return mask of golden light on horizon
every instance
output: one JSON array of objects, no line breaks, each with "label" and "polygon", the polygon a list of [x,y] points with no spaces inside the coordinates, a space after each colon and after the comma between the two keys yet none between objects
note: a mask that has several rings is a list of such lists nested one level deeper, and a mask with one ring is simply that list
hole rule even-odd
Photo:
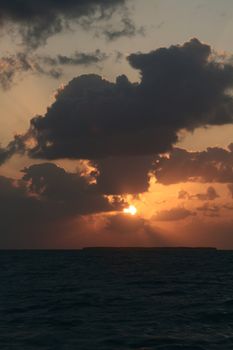
[{"label": "golden light on horizon", "polygon": [[125,214],[129,214],[133,216],[136,215],[137,211],[137,209],[134,205],[130,205],[128,208],[124,208],[123,211]]}]

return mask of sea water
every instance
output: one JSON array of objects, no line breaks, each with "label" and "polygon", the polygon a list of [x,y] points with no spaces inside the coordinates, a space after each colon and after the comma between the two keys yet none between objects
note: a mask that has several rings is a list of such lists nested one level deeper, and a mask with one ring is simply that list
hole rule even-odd
[{"label": "sea water", "polygon": [[202,249],[89,249],[77,251],[0,251],[0,349],[19,350],[35,349],[98,350],[124,350],[128,349],[149,350],[174,350],[233,349],[233,252]]}]

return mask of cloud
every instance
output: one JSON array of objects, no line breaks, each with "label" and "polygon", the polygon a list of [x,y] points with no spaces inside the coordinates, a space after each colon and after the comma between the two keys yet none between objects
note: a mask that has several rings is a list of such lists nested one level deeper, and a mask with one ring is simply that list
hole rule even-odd
[{"label": "cloud", "polygon": [[5,148],[0,147],[0,165],[2,165],[4,163],[15,154],[17,153],[19,154],[23,154],[25,151],[25,146],[24,141],[25,143],[25,138],[27,138],[27,134],[24,135],[26,136],[20,136],[16,135],[13,140],[9,143],[7,147]]},{"label": "cloud", "polygon": [[[56,102],[50,107],[46,116],[33,118],[31,121],[31,134],[39,144],[29,152],[31,157],[49,159],[64,158],[96,159],[110,156],[133,155],[141,155],[149,153],[153,150],[163,151],[170,147],[171,143],[176,140],[176,136],[170,131],[163,126],[159,129],[150,128],[144,125],[143,116],[137,116],[137,109],[135,105],[135,84],[131,84],[125,76],[118,77],[116,84],[107,81],[96,75],[84,75],[71,81],[65,88],[58,93]],[[160,137],[164,135],[164,139]]]},{"label": "cloud", "polygon": [[[158,156],[156,161],[154,164],[155,174],[158,181],[159,182],[165,185],[191,181],[194,182],[208,182],[227,183],[231,184],[233,181],[233,148],[231,143],[227,149],[216,147],[209,147],[207,150],[198,152],[192,152],[179,148],[174,148],[169,157],[165,156]],[[230,190],[231,185],[227,186]]]},{"label": "cloud", "polygon": [[[128,59],[131,65],[141,71],[141,83],[130,83],[126,76],[119,76],[114,84],[96,75],[84,75],[73,79],[64,88],[57,93],[56,100],[48,109],[45,115],[32,118],[29,133],[37,142],[37,146],[29,150],[30,157],[48,159],[68,158],[85,159],[95,159],[113,156],[125,156],[157,154],[168,151],[178,140],[178,134],[181,129],[192,130],[197,127],[208,125],[220,125],[232,122],[233,101],[228,91],[233,85],[233,67],[229,64],[220,63],[212,60],[211,48],[196,39],[193,39],[183,45],[172,46],[168,48],[162,48],[147,54],[131,54]],[[182,158],[186,151],[177,150]],[[186,168],[184,173],[189,172]]]},{"label": "cloud", "polygon": [[97,49],[92,52],[81,52],[75,51],[75,53],[69,56],[65,55],[49,56],[30,54],[26,52],[21,52],[0,58],[0,84],[4,90],[9,89],[14,82],[15,82],[17,77],[21,77],[23,74],[27,73],[39,75],[44,75],[56,79],[60,78],[63,74],[63,71],[61,67],[72,65],[74,66],[77,65],[88,66],[101,63],[108,58],[107,54]]},{"label": "cloud", "polygon": [[210,186],[209,188],[208,186],[206,193],[199,193],[195,195],[196,198],[203,201],[206,200],[212,200],[210,201],[214,200],[219,197],[219,196],[214,187]]},{"label": "cloud", "polygon": [[153,156],[135,156],[129,157],[125,157],[110,157],[98,160],[93,162],[97,169],[96,177],[97,181],[97,185],[101,193],[110,194],[136,194],[148,191],[149,183],[149,173],[153,160]]},{"label": "cloud", "polygon": [[132,217],[116,212],[122,210],[122,201],[109,202],[105,195],[99,194],[96,185],[88,183],[88,179],[77,173],[68,173],[63,169],[51,163],[44,163],[30,166],[24,169],[22,179],[14,180],[0,176],[0,210],[1,214],[0,227],[0,246],[7,249],[14,248],[77,248],[83,246],[98,245],[130,246],[170,245],[167,239],[160,230],[151,226],[149,221],[139,217]]},{"label": "cloud", "polygon": [[144,35],[144,29],[145,28],[141,27],[138,29],[129,17],[124,17],[123,19],[122,17],[120,28],[116,29],[110,27],[103,30],[103,33],[109,41],[113,41],[122,37],[132,37],[138,34]]},{"label": "cloud", "polygon": [[188,217],[197,215],[195,213],[187,209],[180,207],[176,207],[178,208],[174,208],[166,210],[162,210],[158,212],[157,213],[154,217],[153,215],[153,220],[160,221],[174,221],[186,219]]},{"label": "cloud", "polygon": [[188,192],[184,190],[180,190],[178,194],[178,199],[190,199],[190,194]]},{"label": "cloud", "polygon": [[21,181],[16,181],[0,176],[0,210],[1,214],[0,227],[1,232],[0,237],[1,248],[5,248],[15,247],[20,248],[29,244],[32,247],[37,244],[39,239],[42,243],[43,242],[51,224],[61,222],[60,219],[65,217],[62,206],[58,203],[51,203],[47,201],[43,202],[32,196],[28,196],[27,187],[25,183]]},{"label": "cloud", "polygon": [[[218,245],[227,245],[228,241],[227,237],[232,241],[232,224],[227,226],[227,235],[225,242],[222,237],[221,224],[217,220],[218,230],[213,231],[218,235],[211,237],[211,221],[209,226],[204,224],[195,232],[195,225],[200,221],[197,216],[188,230],[185,225],[179,233],[173,232],[166,232],[154,226],[155,221],[147,220],[139,216],[133,217],[119,213],[122,209],[122,202],[115,200],[115,202],[109,202],[107,197],[98,192],[98,186],[79,173],[68,173],[63,169],[51,163],[33,165],[24,169],[22,179],[14,180],[0,176],[0,210],[1,214],[0,227],[0,245],[2,249],[22,248],[78,248],[84,246],[102,245],[113,246],[165,246],[190,244],[199,245],[214,245],[218,236]],[[159,212],[158,221],[172,221],[175,230],[175,222],[196,215],[184,208],[172,208],[174,209]],[[206,216],[217,216],[219,211],[216,207],[205,204],[200,211]]]},{"label": "cloud", "polygon": [[56,233],[58,230],[65,241],[66,232],[64,227],[77,218],[94,214],[111,212],[122,210],[123,203],[116,198],[111,201],[105,196],[99,193],[95,184],[90,184],[87,178],[77,173],[68,173],[63,169],[51,163],[33,165],[24,169],[22,179],[18,180],[13,180],[0,175],[0,210],[1,214],[0,227],[0,241],[1,247],[31,247],[35,245],[36,247],[51,243],[56,244]]},{"label": "cloud", "polygon": [[16,78],[24,73],[32,73],[38,75],[44,75],[49,76],[56,79],[62,75],[62,71],[56,68],[51,68],[47,69],[41,64],[41,60],[34,56],[29,56],[26,52],[21,52],[16,54],[7,56],[0,58],[0,85],[4,90],[9,89],[14,82]]},{"label": "cloud", "polygon": [[122,61],[125,57],[125,55],[120,51],[115,51],[115,62],[118,63]]},{"label": "cloud", "polygon": [[[227,186],[230,193],[233,199],[233,183],[229,183],[231,184],[227,184],[229,185]],[[233,180],[233,176],[231,180],[232,182]]]},{"label": "cloud", "polygon": [[217,205],[211,205],[207,202],[205,203],[201,206],[196,208],[198,211],[204,212],[202,213],[206,216],[213,217],[219,217],[219,214],[221,207]]},{"label": "cloud", "polygon": [[37,194],[41,198],[48,200],[56,201],[60,203],[64,203],[71,212],[84,215],[94,213],[116,210],[117,208],[121,208],[121,203],[115,202],[111,204],[105,196],[99,193],[96,184],[90,184],[87,178],[77,173],[68,173],[63,169],[51,163],[41,164],[33,165],[23,170],[24,175],[22,179],[28,183],[30,192]]},{"label": "cloud", "polygon": [[16,27],[17,31],[22,37],[24,44],[32,48],[36,48],[40,45],[45,44],[49,37],[62,31],[68,28],[71,23],[84,21],[86,26],[90,26],[92,22],[98,19],[104,19],[109,18],[119,7],[123,12],[124,17],[126,12],[125,7],[126,0],[55,0],[49,1],[43,0],[39,2],[36,2],[32,0],[22,0],[20,3],[3,0],[0,3],[0,21],[1,25],[10,25],[12,31],[12,25]]},{"label": "cloud", "polygon": [[[73,55],[67,56],[63,55],[59,55],[54,59],[50,61],[52,66],[55,65],[80,65],[87,66],[100,63],[107,59],[108,55],[97,48],[94,52],[80,52],[76,51]],[[49,64],[49,59],[48,57],[47,63]]]},{"label": "cloud", "polygon": [[197,199],[203,201],[210,200],[214,200],[217,198],[219,198],[219,196],[214,187],[210,186],[209,186],[206,191],[206,193],[199,193],[194,195],[190,195],[187,191],[181,190],[178,195],[178,199],[189,199],[189,200],[193,199]]}]

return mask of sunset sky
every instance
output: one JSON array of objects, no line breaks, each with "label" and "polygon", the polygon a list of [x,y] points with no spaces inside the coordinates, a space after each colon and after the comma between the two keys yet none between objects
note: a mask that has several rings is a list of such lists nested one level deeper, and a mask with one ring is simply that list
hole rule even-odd
[{"label": "sunset sky", "polygon": [[0,132],[0,248],[26,249],[31,248],[74,249],[89,246],[212,246],[224,249],[233,249],[233,18],[233,2],[228,0],[50,0],[13,2],[0,0],[0,31],[1,35],[0,84],[1,123]]}]

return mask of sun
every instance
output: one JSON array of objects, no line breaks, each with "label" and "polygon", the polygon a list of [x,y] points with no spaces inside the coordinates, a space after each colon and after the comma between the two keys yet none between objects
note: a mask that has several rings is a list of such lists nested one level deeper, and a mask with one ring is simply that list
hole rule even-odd
[{"label": "sun", "polygon": [[134,205],[130,205],[128,208],[124,208],[123,211],[125,214],[129,214],[133,216],[137,213],[137,209]]}]

